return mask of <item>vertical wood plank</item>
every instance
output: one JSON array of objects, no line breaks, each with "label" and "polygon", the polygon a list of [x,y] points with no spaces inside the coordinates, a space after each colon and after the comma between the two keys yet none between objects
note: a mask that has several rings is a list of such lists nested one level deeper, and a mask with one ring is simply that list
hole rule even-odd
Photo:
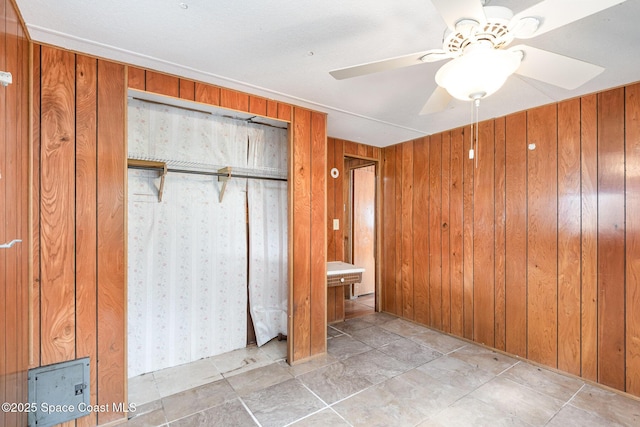
[{"label": "vertical wood plank", "polygon": [[337,321],[339,319],[336,314],[336,287],[329,287],[327,290],[327,324]]},{"label": "vertical wood plank", "polygon": [[256,114],[262,116],[267,116],[267,99],[257,96],[251,95],[249,99],[249,113]]},{"label": "vertical wood plank", "polygon": [[195,82],[191,80],[181,78],[179,81],[179,97],[186,100],[195,101]]},{"label": "vertical wood plank", "polygon": [[291,105],[284,103],[279,102],[277,106],[277,118],[284,121],[291,122],[292,118],[292,109]]},{"label": "vertical wood plank", "polygon": [[382,235],[383,255],[381,261],[382,277],[381,292],[382,310],[391,313],[396,313],[395,272],[396,248],[395,244],[397,236],[395,214],[395,204],[396,200],[395,193],[396,182],[395,171],[395,146],[391,146],[383,149],[382,158],[382,184],[383,188],[382,213]]},{"label": "vertical wood plank", "polygon": [[495,332],[495,347],[500,350],[506,351],[506,334],[505,327],[506,315],[505,274],[506,262],[505,257],[506,233],[505,226],[506,218],[505,193],[506,165],[506,153],[505,140],[506,142],[505,118],[500,118],[495,120],[494,128],[495,130],[495,157],[494,161],[495,167],[494,177],[495,181],[494,194],[495,198],[494,219],[495,227],[494,231],[495,241],[495,316],[494,320],[495,324],[494,328]]},{"label": "vertical wood plank", "polygon": [[428,207],[429,213],[429,219],[428,223],[429,235],[429,325],[438,329],[442,329],[442,223],[441,219],[442,211],[442,134],[431,135],[429,146],[429,178],[430,194]]},{"label": "vertical wood plank", "polygon": [[468,339],[473,339],[474,321],[474,301],[473,297],[474,293],[474,215],[473,211],[474,195],[474,172],[475,168],[474,161],[468,158],[468,151],[470,136],[470,127],[466,126],[464,132],[463,179],[463,324],[464,328],[463,332],[463,336]]},{"label": "vertical wood plank", "polygon": [[57,49],[43,46],[41,53],[42,78],[41,95],[42,99],[41,196],[41,256],[44,261],[41,266],[42,300],[41,334],[41,358],[43,365],[75,359],[75,340],[74,237],[75,223],[74,219],[75,147],[75,96],[74,91],[75,61],[74,54]]},{"label": "vertical wood plank", "polygon": [[326,263],[327,259],[326,238],[326,191],[327,184],[326,179],[326,160],[327,156],[326,143],[326,117],[323,113],[311,112],[311,119],[311,243],[310,255],[311,259],[311,324],[310,328],[311,342],[311,356],[326,352]]},{"label": "vertical wood plank", "polygon": [[278,118],[278,102],[274,100],[267,100],[267,116],[273,118]]},{"label": "vertical wood plank", "polygon": [[528,356],[531,360],[553,367],[557,367],[557,180],[557,106],[553,104],[528,111],[527,139],[529,143],[536,143],[536,150],[528,151],[527,210],[527,249],[527,322]]},{"label": "vertical wood plank", "polygon": [[580,99],[574,99],[558,104],[558,293],[558,369],[580,376],[580,266],[580,250],[580,202]]},{"label": "vertical wood plank", "polygon": [[415,224],[413,235],[414,275],[414,293],[415,321],[422,324],[428,324],[429,320],[429,226],[429,210],[425,207],[429,206],[429,196],[430,192],[429,181],[429,136],[414,141],[414,172],[413,205],[418,208],[413,210],[413,224]]},{"label": "vertical wood plank", "polygon": [[[97,336],[96,314],[97,276],[96,254],[97,244],[96,238],[97,232],[97,149],[96,145],[97,99],[97,60],[86,56],[77,55],[76,60],[76,175],[76,213],[76,296],[76,336],[81,338],[76,341],[77,358],[90,357],[90,393],[92,402],[97,402],[96,348]],[[98,418],[95,412],[77,421],[78,426],[95,426]]]},{"label": "vertical wood plank", "polygon": [[494,347],[495,305],[495,290],[494,286],[495,260],[495,232],[494,227],[495,203],[494,188],[495,184],[494,147],[494,121],[486,121],[478,124],[478,148],[475,154],[477,163],[474,180],[474,236],[473,240],[474,266],[474,327],[473,340]]},{"label": "vertical wood plank", "polygon": [[505,256],[506,260],[505,277],[505,289],[506,295],[505,318],[506,351],[522,357],[526,357],[527,351],[527,298],[527,123],[526,112],[520,112],[506,117],[506,132],[505,209],[506,213],[505,226]]},{"label": "vertical wood plank", "polygon": [[413,152],[413,140],[403,144],[401,169],[402,177],[402,191],[401,195],[402,199],[401,208],[402,232],[402,262],[401,266],[402,274],[402,311],[403,317],[410,319],[414,318],[413,260]]},{"label": "vertical wood plank", "polygon": [[[125,262],[126,258],[125,229],[125,175],[126,171],[125,112],[126,95],[124,66],[100,60],[97,66],[97,108],[97,161],[99,165],[97,177],[97,210],[98,214],[97,235],[97,272],[98,278],[97,313],[98,363],[97,367],[98,383],[98,404],[110,404],[114,402],[126,402],[126,337],[125,330],[126,279]],[[98,425],[124,418],[125,414],[118,412],[103,412],[98,414]]]},{"label": "vertical wood plank", "polygon": [[40,366],[40,315],[41,311],[40,302],[41,294],[40,259],[40,174],[41,132],[40,128],[41,118],[41,110],[40,106],[41,96],[40,46],[33,44],[32,63],[32,127],[31,180],[32,201],[31,205],[32,245],[32,292],[30,310],[30,359],[29,368]]},{"label": "vertical wood plank", "polygon": [[239,111],[248,112],[249,110],[249,96],[248,94],[225,88],[220,88],[220,106],[222,107]]},{"label": "vertical wood plank", "polygon": [[[2,403],[8,402],[7,389],[7,377],[9,373],[6,356],[6,347],[9,341],[6,315],[7,307],[10,303],[7,299],[7,288],[10,284],[7,272],[7,253],[0,253],[0,306],[1,310],[0,315],[0,399]],[[0,170],[5,171],[9,160],[9,149],[4,131],[10,124],[7,119],[6,102],[7,91],[0,90],[0,123],[2,127],[0,142]],[[0,206],[0,241],[5,242],[9,240],[7,232],[12,231],[8,229],[6,220],[8,199],[7,191],[8,180],[0,180],[0,201],[4,202]],[[6,27],[7,1],[0,1],[0,67],[6,70]],[[6,425],[10,422],[16,425],[16,419],[8,420],[9,415],[4,411],[0,411],[0,425]]]},{"label": "vertical wood plank", "polygon": [[442,330],[448,333],[451,331],[451,274],[450,267],[451,263],[450,248],[450,192],[451,170],[451,132],[444,132],[442,138],[442,176],[441,180],[442,184],[442,208],[441,219],[442,241],[442,281]]},{"label": "vertical wood plank", "polygon": [[335,257],[337,261],[345,261],[345,234],[346,220],[344,194],[345,174],[343,148],[343,141],[339,139],[335,140],[334,155],[334,163],[339,173],[339,177],[336,181],[335,186],[335,201],[336,217],[339,221],[340,227],[335,233],[335,239],[336,243],[335,252]]},{"label": "vertical wood plank", "polygon": [[293,181],[292,185],[293,197],[293,206],[290,210],[295,226],[293,232],[293,245],[290,249],[293,259],[292,299],[293,303],[290,326],[293,343],[291,363],[306,358],[310,356],[311,334],[310,328],[311,318],[310,296],[311,292],[310,280],[311,274],[311,223],[310,219],[311,201],[311,114],[309,110],[295,107],[294,111],[293,138],[293,146],[290,151],[293,164]]},{"label": "vertical wood plank", "polygon": [[625,384],[625,314],[625,232],[624,167],[625,163],[624,122],[624,88],[618,88],[598,94],[598,336],[598,382],[623,391]]},{"label": "vertical wood plank", "polygon": [[195,101],[202,103],[216,106],[220,105],[220,88],[216,86],[195,82]]},{"label": "vertical wood plank", "polygon": [[598,206],[597,123],[597,98],[595,94],[581,98],[581,279],[582,285],[581,308],[581,369],[583,377],[593,381],[597,381],[597,361],[598,339],[597,305],[598,297],[597,290],[598,256],[597,244],[598,236]]},{"label": "vertical wood plank", "polygon": [[402,172],[403,168],[403,151],[404,145],[396,145],[395,156],[395,174],[396,178],[395,183],[395,208],[396,232],[395,236],[396,240],[395,247],[396,247],[395,272],[396,312],[394,314],[401,316],[403,315],[403,307],[402,270],[404,251],[402,236],[403,237],[402,201],[403,193],[403,176]]},{"label": "vertical wood plank", "polygon": [[626,137],[625,154],[626,180],[625,184],[626,194],[626,290],[626,391],[637,396],[640,395],[640,310],[637,309],[640,305],[640,219],[638,215],[640,211],[640,84],[635,84],[625,88],[625,121]]},{"label": "vertical wood plank", "polygon": [[460,128],[451,131],[451,162],[450,207],[450,259],[451,281],[451,333],[459,336],[463,336],[463,314],[464,310],[463,299],[463,161],[464,157],[463,140],[463,130]]},{"label": "vertical wood plank", "polygon": [[327,138],[327,168],[326,168],[327,184],[327,261],[336,261],[336,232],[333,228],[333,221],[336,217],[335,190],[335,184],[336,180],[342,177],[334,178],[331,175],[331,169],[335,167],[335,138]]},{"label": "vertical wood plank", "polygon": [[128,88],[133,89],[144,91],[146,87],[145,69],[143,69],[131,66],[128,66]]},{"label": "vertical wood plank", "polygon": [[145,72],[145,89],[146,91],[174,97],[179,97],[179,79],[176,77],[148,70]]}]

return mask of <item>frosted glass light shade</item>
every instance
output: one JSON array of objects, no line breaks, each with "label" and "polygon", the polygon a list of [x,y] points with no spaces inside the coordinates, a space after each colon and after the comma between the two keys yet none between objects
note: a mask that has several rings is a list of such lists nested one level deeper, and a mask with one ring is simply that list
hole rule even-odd
[{"label": "frosted glass light shade", "polygon": [[522,57],[521,52],[494,49],[491,45],[479,44],[468,46],[463,55],[450,61],[440,68],[436,74],[435,79],[438,84],[445,89],[455,98],[466,101],[473,99],[483,98],[492,94],[502,87],[507,78],[516,71],[520,64]]}]

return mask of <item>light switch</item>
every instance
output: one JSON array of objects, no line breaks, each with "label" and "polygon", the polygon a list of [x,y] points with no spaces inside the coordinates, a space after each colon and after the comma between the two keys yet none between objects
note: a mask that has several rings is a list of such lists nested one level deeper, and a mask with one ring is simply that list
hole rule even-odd
[{"label": "light switch", "polygon": [[335,231],[339,230],[339,219],[333,219],[333,230]]}]

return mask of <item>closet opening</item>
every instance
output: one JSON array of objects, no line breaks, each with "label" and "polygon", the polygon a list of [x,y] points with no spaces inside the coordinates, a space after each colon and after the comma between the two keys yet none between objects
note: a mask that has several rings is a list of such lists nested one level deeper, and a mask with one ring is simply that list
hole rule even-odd
[{"label": "closet opening", "polygon": [[377,222],[377,186],[378,166],[377,161],[350,157],[345,157],[345,174],[348,178],[348,185],[345,185],[346,199],[345,261],[365,269],[361,282],[345,287],[345,319],[357,317],[372,313],[378,310],[377,295],[377,258],[376,254],[377,242],[376,238]]},{"label": "closet opening", "polygon": [[127,110],[128,122],[127,226],[128,230],[127,331],[129,399],[141,404],[204,384],[219,376],[241,372],[251,365],[287,359],[287,342],[281,339],[288,334],[288,161],[289,131],[288,122],[133,90],[129,90]]}]

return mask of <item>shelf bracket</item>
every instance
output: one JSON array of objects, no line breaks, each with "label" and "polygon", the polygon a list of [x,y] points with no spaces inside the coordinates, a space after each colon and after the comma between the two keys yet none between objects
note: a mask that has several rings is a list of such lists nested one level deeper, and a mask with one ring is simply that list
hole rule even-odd
[{"label": "shelf bracket", "polygon": [[158,193],[158,202],[162,202],[163,195],[165,183],[165,179],[168,171],[167,163],[162,161],[156,161],[133,159],[128,159],[128,167],[138,169],[145,169],[158,170],[160,174],[160,183]]},{"label": "shelf bracket", "polygon": [[218,177],[218,182],[223,182],[223,185],[220,192],[219,197],[220,204],[223,200],[224,195],[227,185],[228,182],[231,178],[231,174],[232,168],[230,167],[226,167],[224,168],[220,169],[219,168],[218,173],[223,174],[225,175],[219,176]]},{"label": "shelf bracket", "polygon": [[162,199],[164,190],[165,182],[165,178],[168,172],[166,163],[163,164],[163,169],[161,173],[160,179],[160,183],[158,195],[158,201],[162,203]]}]

